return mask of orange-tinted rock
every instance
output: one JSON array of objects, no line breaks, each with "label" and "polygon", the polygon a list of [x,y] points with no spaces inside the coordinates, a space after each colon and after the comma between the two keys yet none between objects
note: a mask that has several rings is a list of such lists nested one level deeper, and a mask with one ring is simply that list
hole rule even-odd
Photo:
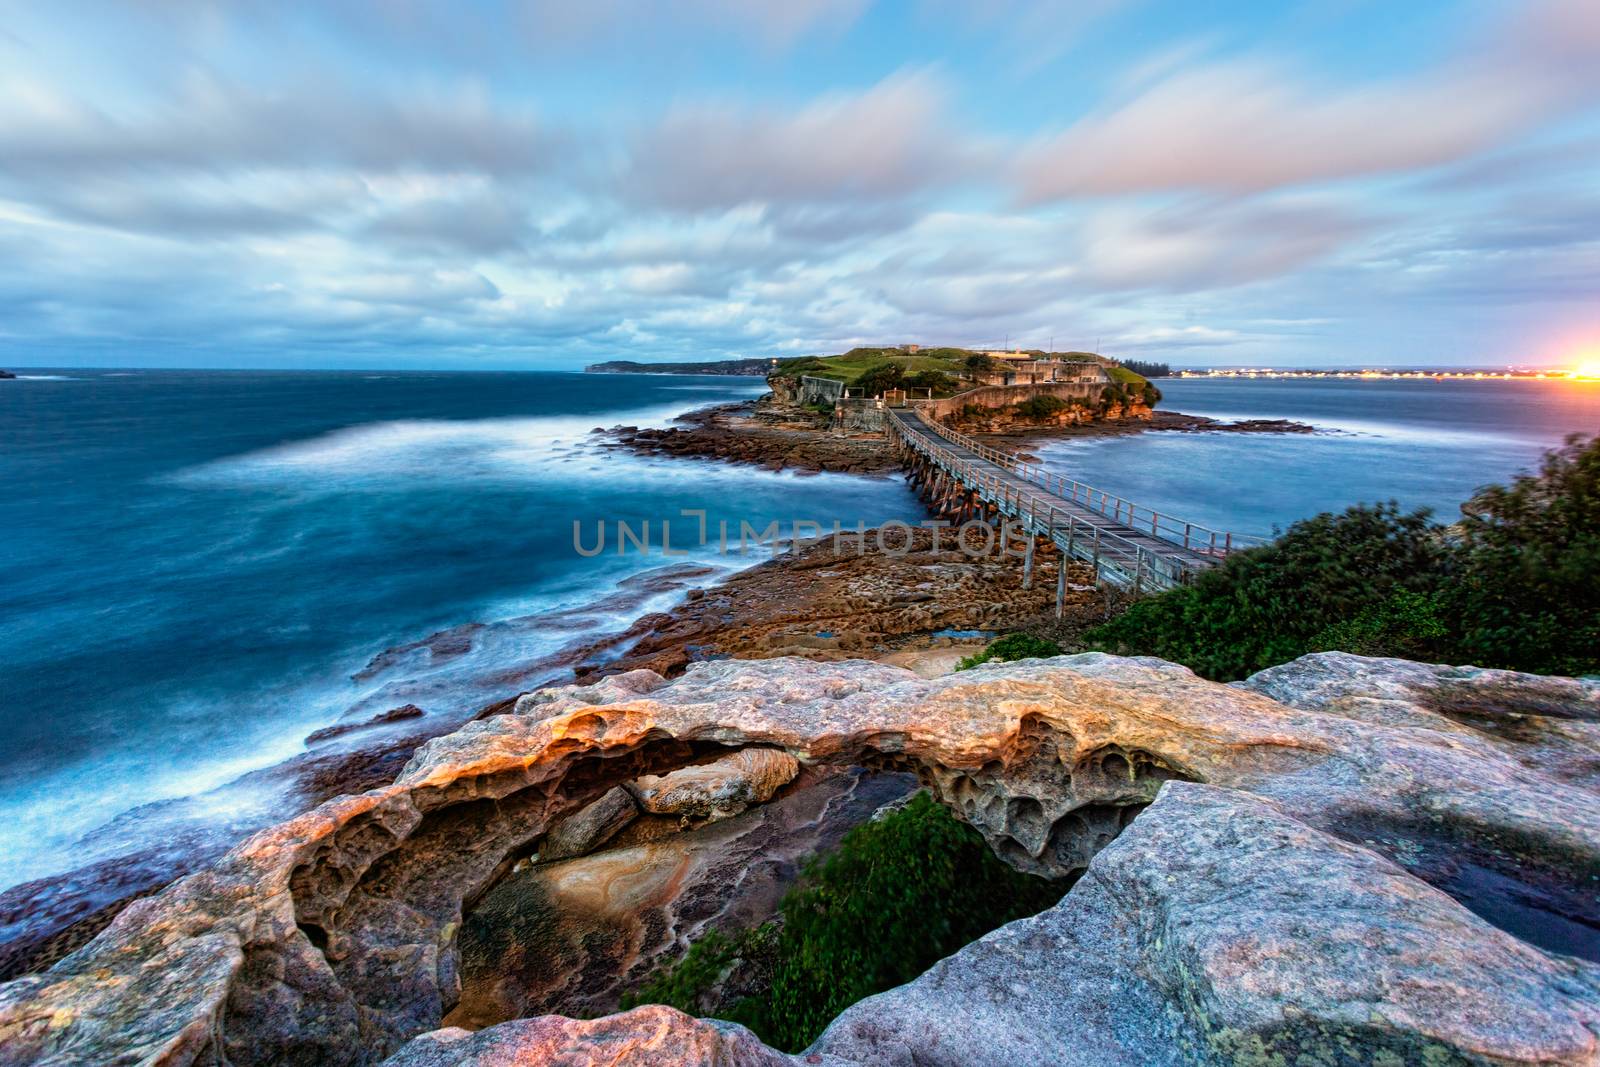
[{"label": "orange-tinted rock", "polygon": [[715,820],[728,818],[743,811],[752,804],[763,803],[799,773],[799,763],[794,756],[777,749],[753,747],[744,749],[711,762],[682,768],[663,776],[643,776],[627,786],[645,812]]}]

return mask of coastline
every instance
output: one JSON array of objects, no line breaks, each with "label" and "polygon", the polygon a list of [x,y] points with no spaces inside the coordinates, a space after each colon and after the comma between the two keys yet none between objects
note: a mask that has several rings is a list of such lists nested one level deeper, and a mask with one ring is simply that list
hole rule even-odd
[{"label": "coastline", "polygon": [[[0,981],[39,969],[90,938],[128,904],[197,869],[255,830],[341,794],[362,792],[390,782],[421,744],[511,706],[518,696],[546,685],[586,682],[642,666],[673,677],[693,662],[795,655],[821,660],[866,657],[937,675],[1002,632],[1026,628],[1068,636],[1104,618],[1110,609],[1088,573],[1069,574],[1068,620],[1058,626],[1045,615],[1053,600],[1055,565],[1046,555],[1030,591],[1021,590],[1014,559],[975,561],[933,547],[921,531],[905,556],[835,554],[828,543],[724,569],[684,562],[646,569],[573,607],[535,617],[472,621],[388,646],[351,673],[353,681],[390,681],[307,738],[303,753],[248,773],[213,792],[265,789],[281,794],[284,803],[229,830],[186,838],[20,884],[0,893]],[[885,479],[900,470],[876,433],[830,433],[815,413],[770,402],[770,397],[689,408],[663,428],[616,427],[593,430],[605,449],[661,458],[741,464],[800,474],[834,473]],[[1010,448],[1048,437],[1108,437],[1155,431],[1309,432],[1311,427],[1272,430],[1168,412],[1068,426],[1018,426],[984,438]],[[406,668],[432,667],[482,651],[487,641],[512,649],[519,625],[534,619],[592,635],[597,617],[628,619],[632,620],[527,661],[496,653],[491,670],[430,681],[406,678]],[[474,710],[422,716],[404,712],[428,701],[429,686],[484,693]],[[92,835],[113,835],[128,812]],[[655,611],[649,603],[669,595],[672,602]]]},{"label": "coastline", "polygon": [[[126,812],[89,836],[109,840],[124,822],[157,810],[258,790],[278,795],[279,802],[240,820],[13,886],[0,894],[0,981],[40,970],[91,938],[128,905],[211,861],[254,831],[336,796],[387,785],[423,743],[506,708],[524,693],[549,685],[594,679],[644,665],[674,676],[696,660],[801,655],[816,659],[873,658],[943,673],[994,635],[1041,616],[1054,594],[1054,570],[1045,558],[1031,592],[1020,591],[1014,559],[973,562],[948,551],[936,553],[923,535],[904,559],[869,551],[831,565],[828,544],[726,568],[663,561],[568,609],[531,617],[472,621],[388,646],[351,671],[353,680],[381,683],[375,692],[307,736],[304,751],[205,793]],[[738,463],[800,474],[837,473],[884,479],[899,469],[875,435],[838,436],[821,431],[814,420],[757,400],[689,408],[660,431],[626,426],[608,431],[605,446],[663,458]],[[536,619],[543,626],[564,622],[581,637],[548,654],[522,661],[498,651],[515,648],[518,625]],[[420,716],[404,713],[442,686],[487,694],[463,712]],[[500,646],[484,671],[431,679],[406,674],[482,653],[486,641]],[[1089,604],[1092,581],[1075,573],[1073,606]],[[629,618],[633,618],[596,635],[597,618]],[[659,611],[650,602],[672,596]]]}]

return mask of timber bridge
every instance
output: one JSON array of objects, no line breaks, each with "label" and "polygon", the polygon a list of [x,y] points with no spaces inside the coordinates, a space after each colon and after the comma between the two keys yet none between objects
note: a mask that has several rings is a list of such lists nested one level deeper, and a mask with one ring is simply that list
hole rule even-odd
[{"label": "timber bridge", "polygon": [[[1175,519],[1078,482],[1048,473],[1040,466],[961,434],[908,407],[886,410],[885,424],[892,446],[908,468],[912,482],[937,512],[962,522],[975,518],[1009,523],[1027,539],[1023,585],[1030,583],[1035,545],[1041,538],[1054,544],[1064,556],[1092,563],[1100,580],[1137,591],[1174,589],[1232,552],[1261,543],[1260,539],[1243,537]],[[1062,567],[1057,581],[1057,614],[1061,610],[1066,570]]]}]

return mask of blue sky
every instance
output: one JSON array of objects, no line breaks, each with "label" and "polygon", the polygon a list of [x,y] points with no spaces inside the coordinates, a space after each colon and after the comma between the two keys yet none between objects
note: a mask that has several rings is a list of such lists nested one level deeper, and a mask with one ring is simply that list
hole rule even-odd
[{"label": "blue sky", "polygon": [[1160,0],[791,0],[769,4],[737,0],[257,3],[235,0],[36,4],[0,1],[0,365],[569,368],[606,358],[675,359],[833,352],[861,343],[1050,344],[1189,365],[1556,365],[1600,356],[1600,3],[1590,0],[1167,2]]}]

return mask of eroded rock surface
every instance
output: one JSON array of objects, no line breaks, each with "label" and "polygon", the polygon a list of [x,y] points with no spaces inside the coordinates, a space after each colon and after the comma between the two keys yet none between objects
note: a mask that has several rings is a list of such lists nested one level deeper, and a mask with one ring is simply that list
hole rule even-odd
[{"label": "eroded rock surface", "polygon": [[682,768],[665,775],[642,777],[628,786],[643,810],[653,814],[715,820],[728,818],[738,814],[753,804],[763,803],[799,773],[800,765],[795,757],[779,749],[751,747],[710,762]]},{"label": "eroded rock surface", "polygon": [[446,1023],[471,1028],[552,1012],[584,1017],[616,1011],[621,994],[643,981],[658,965],[677,960],[707,929],[743,930],[771,918],[805,860],[836,846],[846,832],[886,803],[908,794],[916,784],[909,775],[815,769],[779,798],[734,817],[644,843],[607,849],[578,859],[523,868],[493,888],[466,917],[460,939],[462,993]]},{"label": "eroded rock surface", "polygon": [[[883,664],[784,660],[699,664],[673,684],[646,670],[522,698],[514,709],[425,744],[394,784],[329,802],[242,844],[214,866],[128,908],[94,941],[50,969],[0,988],[0,1063],[372,1063],[440,1022],[459,997],[456,942],[465,902],[477,900],[537,847],[547,828],[623,783],[753,747],[785,752],[803,764],[913,771],[1017,868],[1054,876],[1091,867],[1059,907],[979,940],[911,985],[851,1008],[812,1052],[833,1064],[1273,1062],[1404,1062],[1600,1063],[1600,979],[1579,932],[1600,928],[1600,794],[1594,766],[1600,684],[1329,655],[1311,657],[1229,688],[1166,663],[1089,655],[991,666],[931,681]],[[531,1020],[471,1037],[429,1035],[431,1050],[515,1039],[573,1041],[512,1062],[629,1062],[581,1051],[591,1033],[625,1051],[655,1039],[670,1064],[704,1056],[768,1056],[746,1034],[638,1011],[591,1023]],[[1523,909],[1512,918],[1477,894],[1485,884]]]}]

